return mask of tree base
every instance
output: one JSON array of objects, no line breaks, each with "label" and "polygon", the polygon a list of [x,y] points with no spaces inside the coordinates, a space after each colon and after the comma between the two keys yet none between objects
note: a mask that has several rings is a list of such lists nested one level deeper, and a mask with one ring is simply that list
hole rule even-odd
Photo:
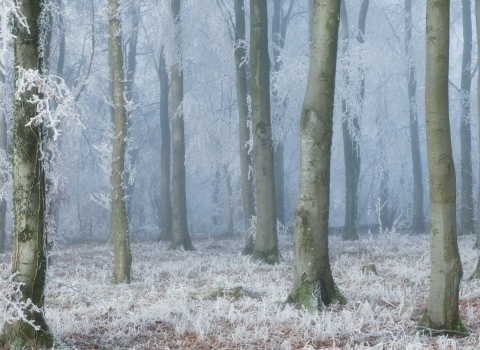
[{"label": "tree base", "polygon": [[37,313],[34,317],[34,323],[40,326],[40,330],[36,330],[31,325],[23,321],[18,321],[12,324],[5,324],[0,337],[0,346],[4,346],[11,350],[21,350],[25,348],[44,349],[53,349],[56,343],[54,336],[50,332],[43,318],[43,316]]},{"label": "tree base", "polygon": [[245,246],[242,251],[241,254],[244,256],[248,255],[252,255],[254,251],[254,248],[253,247]]},{"label": "tree base", "polygon": [[280,254],[278,250],[278,248],[274,248],[271,250],[266,252],[260,251],[254,251],[251,258],[251,261],[255,263],[259,263],[271,265],[276,265],[281,263],[282,259]]},{"label": "tree base", "polygon": [[426,308],[419,324],[416,328],[414,333],[430,336],[451,335],[465,337],[469,335],[470,333],[466,326],[465,327],[459,317],[454,320],[450,325],[443,325],[439,326],[434,324],[428,315],[428,311]]},{"label": "tree base", "polygon": [[344,232],[342,234],[342,240],[345,241],[355,241],[359,240],[359,237],[357,231],[352,229],[344,228]]},{"label": "tree base", "polygon": [[173,241],[168,249],[169,250],[187,251],[196,251],[195,247],[191,244],[185,244],[179,243],[181,244],[174,244]]},{"label": "tree base", "polygon": [[339,304],[344,305],[347,303],[347,299],[342,294],[334,284],[333,291],[329,291],[325,288],[320,280],[312,281],[306,281],[304,280],[299,288],[288,296],[285,303],[294,304],[303,307],[308,311],[312,313],[321,310],[326,306],[333,304]]}]

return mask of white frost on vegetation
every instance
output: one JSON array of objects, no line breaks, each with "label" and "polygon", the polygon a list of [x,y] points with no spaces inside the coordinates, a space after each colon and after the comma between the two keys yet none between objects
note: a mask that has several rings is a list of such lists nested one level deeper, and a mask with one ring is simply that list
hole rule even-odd
[{"label": "white frost on vegetation", "polygon": [[[480,345],[480,324],[478,315],[480,306],[479,282],[466,280],[474,270],[478,257],[473,248],[474,237],[458,237],[465,277],[460,285],[460,311],[463,322],[472,331],[468,338],[424,337],[412,335],[426,305],[429,276],[429,244],[427,235],[416,236],[392,234],[366,237],[358,242],[342,242],[339,237],[331,237],[330,250],[333,273],[336,283],[349,300],[347,306],[335,305],[313,314],[284,303],[292,285],[293,269],[292,237],[284,235],[280,237],[283,258],[285,262],[277,266],[265,266],[251,263],[248,257],[240,256],[243,240],[208,240],[195,242],[198,252],[167,251],[167,243],[136,243],[132,244],[133,266],[133,283],[129,285],[109,285],[108,280],[113,262],[111,246],[90,244],[59,248],[54,263],[50,267],[46,295],[46,314],[49,325],[58,337],[77,348],[92,348],[93,345],[117,349],[177,348],[272,349],[313,349],[326,348],[351,349],[478,349]],[[213,290],[243,286],[244,296],[240,298],[229,297],[205,298]],[[361,273],[361,266],[374,262],[379,275]]]}]

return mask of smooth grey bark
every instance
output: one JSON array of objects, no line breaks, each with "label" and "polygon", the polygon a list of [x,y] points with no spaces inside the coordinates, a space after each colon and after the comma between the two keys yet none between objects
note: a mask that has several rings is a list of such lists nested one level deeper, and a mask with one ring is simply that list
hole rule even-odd
[{"label": "smooth grey bark", "polygon": [[413,200],[412,223],[412,229],[413,233],[421,233],[426,230],[425,226],[424,203],[423,197],[424,193],[423,186],[423,180],[419,136],[418,116],[417,103],[417,83],[415,62],[412,50],[412,0],[405,0],[405,50],[407,58],[408,82],[408,91],[410,126],[410,136],[413,172]]},{"label": "smooth grey bark", "polygon": [[[344,149],[345,173],[345,203],[346,207],[345,214],[345,223],[342,235],[342,240],[358,240],[357,226],[358,208],[358,188],[361,160],[359,138],[360,136],[359,115],[351,115],[347,101],[344,97],[342,100],[342,112],[344,116],[342,122],[342,129]],[[366,19],[369,5],[369,0],[363,0],[359,15],[357,41],[360,44],[364,43]],[[344,54],[348,54],[347,49],[349,37],[348,21],[346,8],[342,0],[341,10],[343,39],[344,41]],[[365,88],[365,75],[362,68],[359,69],[360,81],[360,85],[358,86],[357,101],[360,105],[362,110]],[[347,67],[344,73],[344,79],[347,87],[350,81]]]},{"label": "smooth grey bark", "polygon": [[312,312],[332,303],[337,302],[345,304],[346,300],[335,285],[330,267],[328,247],[328,231],[330,180],[330,163],[333,128],[333,113],[340,5],[339,0],[315,0],[312,25],[312,39],[306,92],[303,104],[300,124],[301,138],[301,151],[300,183],[294,228],[294,285],[286,302],[299,304]]},{"label": "smooth grey bark", "polygon": [[417,329],[426,333],[432,332],[444,334],[468,334],[468,330],[462,324],[459,314],[459,286],[463,271],[458,250],[456,230],[456,185],[455,170],[452,152],[449,118],[449,101],[448,96],[450,0],[427,0],[426,31],[426,58],[427,62],[425,80],[425,102],[427,141],[427,148],[430,188],[430,284],[427,305],[422,318]]},{"label": "smooth grey bark", "polygon": [[237,100],[239,116],[239,135],[241,178],[241,187],[245,237],[245,246],[242,251],[242,254],[249,255],[253,253],[254,247],[254,239],[251,228],[251,220],[255,213],[253,176],[249,173],[252,166],[252,161],[251,157],[248,153],[248,149],[246,145],[250,137],[250,132],[247,125],[248,119],[247,86],[247,70],[245,61],[247,54],[246,49],[244,45],[238,44],[245,41],[245,19],[244,0],[235,0],[235,41],[236,45],[235,52],[236,80],[236,84]]},{"label": "smooth grey bark", "polygon": [[[283,0],[274,0],[274,10],[272,22],[273,62],[273,70],[274,74],[278,73],[281,69],[282,65],[280,61],[280,50],[284,48],[288,24],[292,12],[294,1],[290,0],[288,11],[284,15],[282,10]],[[277,220],[278,219],[283,225],[285,222],[285,212],[284,165],[284,144],[281,142],[276,145],[274,152],[275,178]],[[273,102],[277,108],[277,113],[283,114],[286,107],[286,100],[282,101],[279,101],[275,89],[272,94]],[[283,115],[279,115],[276,119],[278,120],[283,119]]]},{"label": "smooth grey bark", "polygon": [[233,191],[230,174],[227,171],[226,176],[226,182],[228,197],[228,202],[227,221],[227,225],[226,234],[229,235],[233,235],[234,231],[233,210]]},{"label": "smooth grey bark", "polygon": [[[44,319],[44,293],[46,274],[46,262],[45,197],[45,175],[41,159],[42,158],[41,147],[42,139],[41,126],[37,125],[25,126],[36,114],[36,103],[26,102],[39,92],[36,87],[21,94],[20,99],[15,101],[13,119],[13,182],[14,244],[12,263],[13,282],[21,283],[20,288],[22,295],[20,301],[25,303],[29,300],[39,309],[33,310],[29,308],[24,311],[25,317],[39,327],[38,331],[23,320],[18,320],[11,324],[5,323],[0,338],[0,345],[11,349],[15,344],[17,348],[52,348],[54,339]],[[42,59],[39,54],[40,34],[39,24],[41,20],[43,1],[22,1],[16,2],[19,12],[23,14],[28,25],[28,29],[22,26],[15,19],[13,24],[16,35],[14,42],[14,54],[15,66],[42,72]],[[19,70],[15,70],[15,80],[19,79]]]},{"label": "smooth grey bark", "polygon": [[255,165],[257,212],[256,238],[254,247],[253,260],[269,264],[276,264],[280,262],[280,256],[278,248],[277,226],[274,177],[274,160],[270,109],[270,63],[268,49],[268,13],[266,0],[250,0],[250,57],[251,79],[251,97],[253,124],[253,145]]},{"label": "smooth grey bark", "polygon": [[[172,100],[172,139],[173,161],[172,202],[173,219],[172,232],[172,241],[169,249],[180,249],[182,245],[185,250],[195,250],[188,231],[187,214],[186,187],[185,164],[185,138],[183,113],[181,107],[183,99],[183,74],[181,57],[177,57],[178,62],[174,62],[171,68]],[[171,12],[175,25],[175,45],[181,49],[180,10],[181,0],[171,0]]]},{"label": "smooth grey bark", "polygon": [[109,0],[108,4],[109,26],[109,37],[108,41],[109,49],[109,56],[110,60],[109,65],[111,81],[111,94],[114,129],[112,155],[111,198],[110,237],[114,247],[114,261],[113,272],[110,281],[113,283],[130,283],[131,277],[131,258],[128,221],[125,198],[125,191],[126,185],[123,181],[123,176],[125,169],[125,161],[127,130],[127,123],[128,121],[124,95],[125,91],[125,79],[122,47],[120,13],[119,8],[120,4],[120,0]]},{"label": "smooth grey bark", "polygon": [[[477,41],[477,47],[480,47],[480,0],[475,0],[475,15],[476,21]],[[479,185],[477,195],[477,222],[480,217],[480,206],[478,203],[480,203],[480,187]],[[480,225],[477,225],[477,236],[475,246],[478,249],[480,249]],[[480,111],[480,79],[478,79],[477,92],[477,101]],[[480,138],[480,122],[479,124],[478,134]],[[480,277],[480,270],[477,264],[477,269],[479,272]],[[480,151],[480,143],[479,145],[479,153]],[[479,121],[480,119],[480,113],[479,115]],[[480,172],[480,166],[479,168],[479,174]]]},{"label": "smooth grey bark", "polygon": [[171,152],[171,138],[169,116],[169,81],[166,64],[164,56],[164,49],[163,45],[160,51],[159,67],[157,71],[160,84],[160,122],[162,142],[161,144],[160,183],[160,207],[161,229],[161,238],[170,241],[172,240],[172,210],[170,190],[171,182],[171,170],[170,166]]},{"label": "smooth grey bark", "polygon": [[[62,77],[63,77],[63,74],[65,61],[66,45],[65,26],[63,13],[59,13],[58,16],[58,25],[60,33],[59,52],[59,54],[57,64],[57,76]],[[59,9],[63,10],[64,8],[62,0],[57,0],[57,5]]]},{"label": "smooth grey bark", "polygon": [[[6,246],[6,221],[7,203],[4,198],[0,200],[0,254],[5,253]],[[7,155],[7,131],[6,112],[1,106],[0,115],[0,152],[3,152],[6,157]],[[5,76],[0,70],[0,104],[4,106],[7,98],[5,85],[6,81]],[[2,176],[1,180],[6,182],[7,178]],[[1,170],[6,170],[2,168]]]},{"label": "smooth grey bark", "polygon": [[459,234],[475,234],[474,226],[473,181],[471,151],[471,145],[470,98],[472,71],[472,33],[471,4],[471,0],[462,0],[463,26],[463,52],[461,82],[461,94],[462,116],[460,128],[461,148],[461,198],[460,221],[460,230]]}]

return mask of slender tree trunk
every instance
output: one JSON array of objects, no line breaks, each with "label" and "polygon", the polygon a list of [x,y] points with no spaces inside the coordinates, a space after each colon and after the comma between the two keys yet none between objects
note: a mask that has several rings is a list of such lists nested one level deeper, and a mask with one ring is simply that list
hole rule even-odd
[{"label": "slender tree trunk", "polygon": [[459,312],[459,286],[462,275],[462,267],[458,251],[456,229],[456,187],[455,170],[452,152],[449,119],[448,84],[449,58],[449,24],[450,0],[427,0],[426,47],[426,61],[430,63],[426,65],[425,88],[425,103],[427,134],[427,147],[430,187],[430,285],[427,305],[419,325],[418,329],[427,333],[431,330],[440,333],[446,333],[450,332],[468,334],[460,319]]},{"label": "slender tree trunk", "polygon": [[[4,108],[7,96],[6,91],[5,83],[6,83],[5,75],[1,72],[0,73],[0,136],[0,152],[2,152],[4,157],[7,157],[7,131],[6,112]],[[6,219],[7,203],[4,198],[0,200],[0,254],[5,253],[6,235]],[[6,175],[1,177],[1,181],[6,182],[7,180]],[[3,168],[0,170],[4,171],[6,169]]]},{"label": "slender tree trunk", "polygon": [[[173,195],[173,235],[170,249],[180,249],[181,245],[186,250],[195,250],[191,241],[188,229],[187,216],[186,187],[185,164],[185,145],[184,122],[181,104],[183,100],[183,71],[181,58],[177,58],[180,60],[172,65],[171,71],[172,93],[172,128],[173,162],[173,179],[172,183]],[[179,50],[181,56],[181,46],[180,14],[181,0],[171,0],[171,12],[175,25],[175,44]]]},{"label": "slender tree trunk", "polygon": [[463,16],[463,56],[462,63],[461,86],[462,119],[460,128],[461,144],[461,202],[460,225],[460,230],[459,234],[474,234],[473,216],[474,211],[473,204],[473,185],[472,170],[471,147],[470,97],[471,85],[472,32],[471,8],[471,4],[470,0],[462,0]]},{"label": "slender tree trunk", "polygon": [[[480,0],[475,0],[475,16],[476,20],[477,42],[477,47],[480,47]],[[477,196],[477,221],[480,222],[480,204],[479,206],[480,200],[480,187],[479,185]],[[476,249],[480,249],[480,224],[479,222],[477,229],[477,237],[475,245]],[[477,92],[477,102],[480,111],[480,79],[478,79]],[[479,124],[478,133],[480,139],[480,121]],[[479,272],[480,277],[480,271],[477,265],[477,269]],[[479,145],[479,154],[480,152],[480,143]],[[479,114],[479,122],[480,120],[480,112]],[[479,168],[479,174],[480,172],[480,166]]]},{"label": "slender tree trunk", "polygon": [[256,176],[257,223],[256,228],[256,238],[253,256],[254,260],[270,264],[280,263],[280,257],[278,249],[277,225],[275,195],[274,170],[274,161],[270,109],[270,63],[268,51],[268,17],[266,0],[250,0],[250,16],[251,20],[250,35],[250,50],[251,78],[253,129],[253,142]]},{"label": "slender tree trunk", "polygon": [[226,176],[226,182],[228,197],[228,201],[227,222],[227,228],[226,233],[229,235],[233,235],[234,228],[233,215],[233,191],[231,182],[231,178],[230,174],[226,171],[227,170],[225,167]]},{"label": "slender tree trunk", "polygon": [[[133,89],[137,64],[137,53],[138,31],[140,20],[140,10],[138,4],[131,2],[129,11],[131,18],[131,35],[128,41],[128,51],[126,56],[127,62],[126,82],[125,85],[126,89],[125,94],[127,101],[134,101]],[[127,145],[128,157],[130,164],[129,171],[126,175],[126,181],[127,185],[125,188],[127,212],[128,221],[132,226],[133,200],[133,196],[135,185],[135,181],[131,177],[131,173],[137,164],[139,156],[139,150],[132,144],[130,134],[133,127],[133,120],[130,115],[128,118],[128,128],[127,132],[129,136],[129,140]]]},{"label": "slender tree trunk", "polygon": [[330,266],[328,247],[328,227],[330,184],[330,164],[333,124],[334,97],[340,4],[338,0],[315,0],[312,27],[312,40],[306,93],[303,104],[300,124],[301,136],[301,155],[300,184],[297,207],[295,215],[294,238],[294,285],[287,302],[298,303],[312,312],[332,303],[337,302],[345,304],[346,300],[339,291],[334,282]]},{"label": "slender tree trunk", "polygon": [[[289,8],[285,16],[282,15],[282,10],[283,0],[274,0],[274,11],[272,23],[273,60],[273,70],[276,75],[281,69],[282,65],[280,61],[280,49],[284,49],[287,28],[293,6],[294,0],[290,0]],[[279,142],[276,146],[274,152],[275,176],[276,202],[277,219],[283,224],[285,223],[285,214],[284,163],[284,146],[283,142]],[[286,107],[286,100],[282,101],[277,97],[277,93],[274,89],[273,94],[273,102],[276,107],[275,109],[279,115],[277,116],[276,120],[281,120],[283,119]]]},{"label": "slender tree trunk", "polygon": [[[344,97],[342,100],[342,110],[344,117],[342,123],[344,150],[346,193],[345,201],[346,205],[345,220],[344,230],[342,236],[342,240],[358,240],[357,226],[358,208],[358,189],[360,169],[360,147],[359,140],[360,136],[359,115],[351,115],[347,101]],[[359,15],[357,40],[360,45],[364,42],[366,19],[369,4],[369,0],[363,0]],[[363,105],[365,86],[365,75],[362,68],[359,70],[360,80],[360,85],[358,88],[357,102],[362,106]],[[342,1],[341,9],[343,25],[342,25],[345,44],[347,45],[349,38],[348,22],[346,8]],[[345,82],[348,87],[349,81],[348,67],[344,73]],[[346,46],[344,48],[344,54],[348,54]]]},{"label": "slender tree trunk", "polygon": [[[57,64],[57,76],[62,77],[63,77],[64,66],[65,60],[66,47],[65,26],[63,14],[59,13],[61,14],[58,14],[58,25],[60,33],[59,54]],[[64,9],[62,0],[57,0],[57,4],[58,8],[62,10]]]},{"label": "slender tree trunk", "polygon": [[123,183],[123,177],[125,166],[126,140],[127,134],[127,114],[124,95],[125,91],[124,78],[120,15],[119,8],[120,4],[119,0],[109,0],[108,6],[109,16],[109,39],[110,73],[112,84],[112,93],[114,132],[113,140],[112,163],[111,190],[111,238],[114,248],[114,262],[113,273],[111,279],[111,283],[130,283],[131,277],[131,258],[127,215],[124,189],[127,185]]},{"label": "slender tree trunk", "polygon": [[[235,50],[236,84],[237,100],[239,115],[239,132],[241,179],[241,185],[245,238],[245,246],[241,254],[248,255],[253,254],[254,246],[254,239],[251,228],[251,220],[255,213],[253,189],[253,177],[250,173],[250,169],[252,165],[251,157],[248,153],[248,149],[246,145],[250,137],[250,132],[247,125],[248,117],[247,92],[247,72],[245,59],[247,55],[246,48],[238,44]],[[235,43],[245,42],[245,21],[244,0],[235,0]]]},{"label": "slender tree trunk", "polygon": [[[45,219],[45,176],[41,160],[42,156],[41,149],[42,136],[41,127],[37,125],[25,126],[36,114],[36,104],[27,102],[33,95],[39,93],[35,87],[21,94],[20,99],[15,101],[14,111],[13,138],[14,234],[14,245],[12,263],[13,282],[21,283],[20,288],[22,295],[20,301],[24,303],[31,301],[37,308],[24,310],[25,318],[39,327],[38,331],[28,323],[22,320],[18,320],[11,324],[5,323],[0,338],[0,345],[9,348],[17,347],[36,348],[51,348],[53,344],[53,338],[44,319],[44,292],[46,273],[46,244]],[[30,69],[42,71],[42,60],[39,55],[40,29],[38,25],[41,20],[42,1],[23,1],[16,3],[18,9],[24,16],[29,28],[27,29],[14,20],[14,28],[16,35],[14,46],[15,64],[24,69]],[[16,70],[15,79],[19,78],[19,71]]]},{"label": "slender tree trunk", "polygon": [[171,141],[169,117],[169,81],[164,54],[164,48],[162,45],[159,63],[158,77],[159,77],[161,93],[160,98],[160,121],[162,141],[161,148],[161,165],[160,174],[161,178],[160,183],[160,206],[161,230],[161,235],[162,239],[170,241],[172,240],[172,209],[170,192],[171,174],[170,164],[171,154]]},{"label": "slender tree trunk", "polygon": [[416,70],[414,58],[412,50],[412,13],[411,8],[412,4],[412,0],[405,0],[405,49],[407,58],[408,80],[409,118],[410,116],[410,135],[412,159],[413,171],[413,201],[412,224],[412,229],[413,233],[421,233],[425,231],[424,201],[423,200],[423,179],[419,138],[418,115],[416,97],[417,93]]}]

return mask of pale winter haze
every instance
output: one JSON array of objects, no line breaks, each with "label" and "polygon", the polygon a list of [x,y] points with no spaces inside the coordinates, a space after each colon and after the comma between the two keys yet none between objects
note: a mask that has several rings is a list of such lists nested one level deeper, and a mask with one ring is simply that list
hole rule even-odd
[{"label": "pale winter haze", "polygon": [[0,9],[0,349],[479,349],[480,301],[479,160],[480,146],[478,56],[480,25],[480,0],[1,0]]}]

